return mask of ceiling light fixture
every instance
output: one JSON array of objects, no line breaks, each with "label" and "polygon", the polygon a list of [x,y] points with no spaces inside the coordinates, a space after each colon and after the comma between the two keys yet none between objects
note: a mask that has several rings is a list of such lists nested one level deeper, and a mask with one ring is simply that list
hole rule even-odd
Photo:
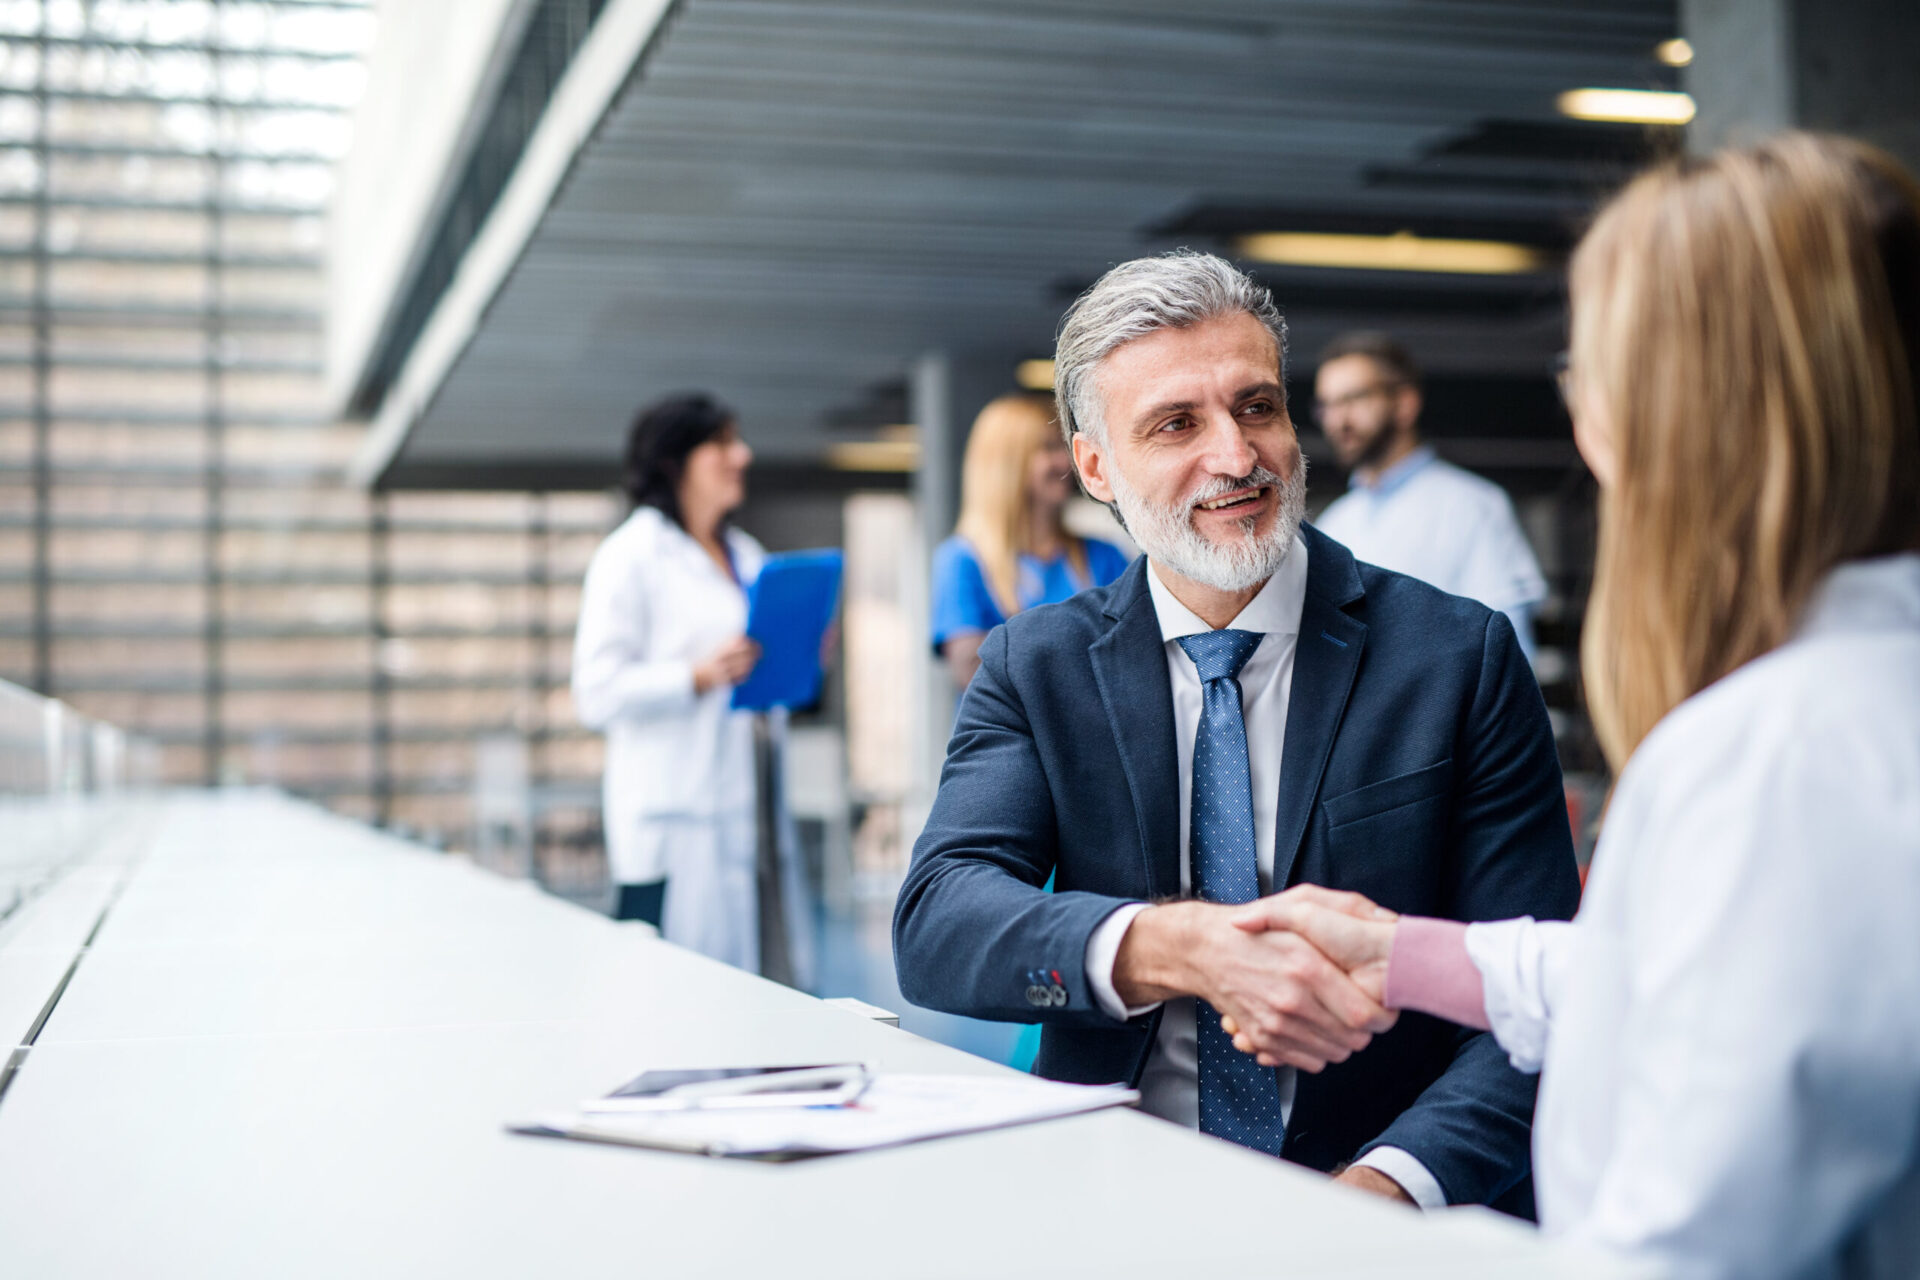
[{"label": "ceiling light fixture", "polygon": [[1360,269],[1473,274],[1519,274],[1543,269],[1549,265],[1549,256],[1540,249],[1522,244],[1498,241],[1428,238],[1405,231],[1389,235],[1370,235],[1281,232],[1251,234],[1238,238],[1238,254],[1251,260],[1288,265]]},{"label": "ceiling light fixture", "polygon": [[1025,390],[1039,392],[1051,392],[1054,388],[1054,361],[1050,359],[1036,359],[1021,360],[1016,367],[1015,375],[1017,384]]},{"label": "ceiling light fixture", "polygon": [[1660,42],[1655,49],[1655,56],[1663,64],[1676,68],[1689,66],[1693,60],[1694,52],[1690,42],[1684,38],[1674,38]]},{"label": "ceiling light fixture", "polygon": [[1695,116],[1695,102],[1689,94],[1679,92],[1605,88],[1582,88],[1567,91],[1559,95],[1556,105],[1562,114],[1575,119],[1603,122],[1672,125],[1686,125]]}]

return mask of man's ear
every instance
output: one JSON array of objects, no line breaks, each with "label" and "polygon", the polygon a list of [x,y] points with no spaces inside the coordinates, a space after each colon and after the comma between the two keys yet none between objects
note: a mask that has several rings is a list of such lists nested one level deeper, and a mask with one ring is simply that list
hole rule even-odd
[{"label": "man's ear", "polygon": [[1072,456],[1083,487],[1090,496],[1103,503],[1113,503],[1114,497],[1107,470],[1110,464],[1106,451],[1091,440],[1085,432],[1076,432],[1071,439]]}]

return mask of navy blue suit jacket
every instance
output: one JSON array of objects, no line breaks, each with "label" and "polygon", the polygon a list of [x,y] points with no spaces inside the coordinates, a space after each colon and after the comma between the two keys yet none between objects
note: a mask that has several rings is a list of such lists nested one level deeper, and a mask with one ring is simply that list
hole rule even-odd
[{"label": "navy blue suit jacket", "polygon": [[[1180,892],[1175,730],[1166,658],[1141,559],[1114,584],[1017,615],[983,642],[980,668],[961,702],[936,801],[897,902],[893,933],[901,992],[915,1004],[976,1017],[1042,1023],[1038,1074],[1076,1082],[1138,1081],[1158,1029],[1158,1010],[1122,1023],[1097,1007],[1083,964],[1089,934],[1123,902],[1172,898]],[[1273,885],[1311,883],[1357,891],[1399,912],[1458,919],[1567,918],[1577,905],[1578,883],[1557,758],[1542,697],[1503,614],[1354,559],[1344,547],[1307,526],[1309,571],[1283,746]],[[1488,1203],[1526,1175],[1535,1081],[1513,1070],[1490,1035],[1404,1013],[1394,1028],[1343,1064],[1300,1076],[1283,1155],[1323,1171],[1384,1143],[1408,1150],[1435,1175],[1451,1203]]]}]

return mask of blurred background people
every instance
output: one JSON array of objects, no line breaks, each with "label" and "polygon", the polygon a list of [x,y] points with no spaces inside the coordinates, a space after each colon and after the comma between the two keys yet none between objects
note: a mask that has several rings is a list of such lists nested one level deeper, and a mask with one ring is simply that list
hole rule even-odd
[{"label": "blurred background people", "polygon": [[960,513],[954,534],[935,548],[932,573],[932,640],[959,689],[966,686],[979,666],[978,650],[987,632],[1024,608],[1065,600],[1080,590],[1115,581],[1129,561],[1112,543],[1078,537],[1066,530],[1062,514],[1075,492],[1070,457],[1056,421],[1050,396],[1017,393],[992,400],[974,421],[963,459]]},{"label": "blurred background people", "polygon": [[1691,1277],[1912,1277],[1920,1267],[1920,773],[1920,186],[1887,155],[1843,139],[1790,133],[1758,147],[1668,166],[1638,180],[1600,216],[1572,262],[1571,402],[1577,442],[1602,488],[1599,558],[1584,642],[1588,702],[1619,779],[1580,914],[1570,925],[1524,919],[1468,926],[1409,917],[1390,923],[1272,900],[1252,914],[1302,927],[1346,968],[1369,973],[1389,1004],[1491,1028],[1518,1067],[1543,1072],[1533,1161],[1543,1227],[1561,1236],[1655,1260],[1658,1274]]},{"label": "blurred background people", "polygon": [[1423,403],[1420,370],[1402,345],[1384,332],[1356,331],[1338,336],[1322,351],[1315,383],[1314,414],[1352,485],[1314,520],[1317,527],[1349,548],[1358,559],[1417,577],[1453,594],[1467,596],[1507,614],[1530,661],[1534,658],[1532,615],[1546,593],[1546,583],[1505,491],[1491,482],[1439,459],[1420,439],[1418,425]]},{"label": "blurred background people", "polygon": [[[731,411],[704,393],[663,399],[637,416],[627,445],[625,486],[636,508],[596,551],[585,578],[574,651],[572,693],[581,721],[605,733],[604,826],[617,918],[654,922],[666,939],[747,970],[760,968],[756,878],[758,835],[753,716],[730,708],[731,690],[751,673],[760,650],[746,635],[747,591],[766,554],[756,540],[729,522],[745,497],[745,473],[753,458]],[[790,824],[782,812],[777,822],[784,866],[793,867]],[[784,712],[769,713],[777,737],[784,728]],[[785,896],[790,907],[800,899],[791,886]]]}]

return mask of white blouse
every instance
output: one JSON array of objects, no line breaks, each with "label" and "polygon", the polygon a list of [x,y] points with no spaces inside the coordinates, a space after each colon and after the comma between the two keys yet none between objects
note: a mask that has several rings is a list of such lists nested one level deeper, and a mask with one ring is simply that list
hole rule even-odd
[{"label": "white blouse", "polygon": [[1543,1071],[1534,1135],[1536,1187],[1543,1229],[1573,1241],[1654,1259],[1664,1274],[1693,1277],[1920,1276],[1920,555],[1847,564],[1827,579],[1794,639],[1685,702],[1654,728],[1621,775],[1580,913],[1572,925],[1515,921],[1470,926],[1466,946],[1483,977],[1492,1029],[1519,1069]]},{"label": "white blouse", "polygon": [[726,536],[740,583],[736,583],[693,538],[655,509],[641,506],[597,548],[586,575],[574,648],[571,692],[581,722],[607,734],[604,816],[611,875],[619,883],[645,882],[665,875],[662,843],[647,826],[671,821],[751,814],[755,797],[751,716],[730,709],[730,688],[694,695],[692,668],[725,641],[745,632],[747,608],[743,584],[756,578],[765,554],[756,540],[734,528]]}]

